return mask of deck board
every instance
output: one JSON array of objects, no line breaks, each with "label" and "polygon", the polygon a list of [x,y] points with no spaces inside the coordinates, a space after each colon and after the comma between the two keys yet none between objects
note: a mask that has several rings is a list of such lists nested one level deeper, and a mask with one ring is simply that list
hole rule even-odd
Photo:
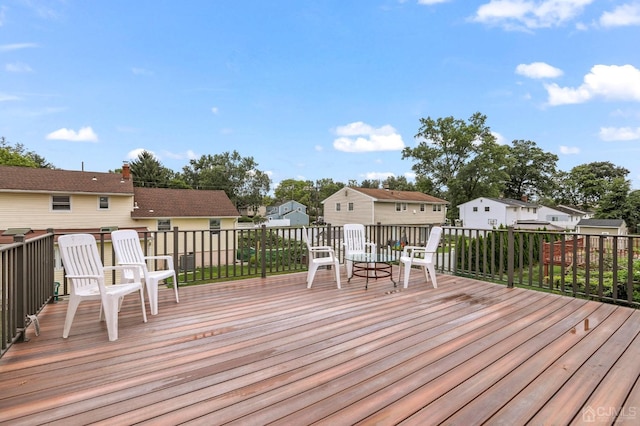
[{"label": "deck board", "polygon": [[622,413],[620,420],[640,420],[640,312],[632,309],[444,275],[440,276],[437,290],[422,282],[420,274],[412,274],[409,289],[395,289],[387,278],[369,282],[369,289],[357,278],[337,289],[330,271],[320,270],[311,289],[306,289],[304,273],[300,273],[181,288],[180,303],[176,304],[169,289],[160,289],[159,314],[143,324],[136,300],[126,299],[120,314],[119,341],[108,342],[105,324],[97,321],[97,304],[82,303],[67,340],[61,338],[67,302],[48,305],[40,316],[41,335],[14,346],[0,359],[0,422],[13,424],[250,424],[463,424],[565,424],[582,421],[587,409],[594,408],[601,423],[614,423],[616,413]]}]

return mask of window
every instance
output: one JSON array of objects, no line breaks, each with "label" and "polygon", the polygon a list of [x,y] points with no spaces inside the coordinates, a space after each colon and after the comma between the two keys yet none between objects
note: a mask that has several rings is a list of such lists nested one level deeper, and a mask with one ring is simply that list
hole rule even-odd
[{"label": "window", "polygon": [[489,206],[485,206],[484,210],[485,212],[489,212],[490,211],[490,207]]},{"label": "window", "polygon": [[478,211],[478,207],[473,207],[473,212],[477,212]]},{"label": "window", "polygon": [[341,211],[341,203],[336,203],[335,207],[336,211]]},{"label": "window", "polygon": [[497,219],[488,219],[488,224],[491,225],[495,226],[497,223]]},{"label": "window", "polygon": [[420,204],[420,211],[423,212],[426,210],[425,204]]},{"label": "window", "polygon": [[557,216],[552,216],[551,219],[552,223],[553,222],[559,221],[559,217]]},{"label": "window", "polygon": [[107,196],[100,196],[99,199],[99,205],[98,207],[100,210],[109,209],[109,197]]},{"label": "window", "polygon": [[212,234],[217,234],[220,232],[221,226],[221,220],[218,218],[213,218],[209,220],[209,228]]},{"label": "window", "polygon": [[536,214],[537,212],[537,208],[533,208],[533,213]]},{"label": "window", "polygon": [[406,211],[408,207],[407,203],[402,203],[402,210],[405,211]]},{"label": "window", "polygon": [[354,204],[353,202],[349,202],[348,205],[348,211],[353,211],[354,209]]},{"label": "window", "polygon": [[438,204],[439,205],[435,205],[434,203],[433,208],[434,213],[436,211],[440,211],[442,210],[442,206]]},{"label": "window", "polygon": [[400,212],[401,210],[401,203],[395,203],[395,208],[396,212]]},{"label": "window", "polygon": [[160,231],[167,231],[171,230],[171,220],[169,219],[161,219],[157,220],[157,230]]},{"label": "window", "polygon": [[53,211],[70,211],[71,207],[70,196],[52,196],[52,202],[51,207]]}]

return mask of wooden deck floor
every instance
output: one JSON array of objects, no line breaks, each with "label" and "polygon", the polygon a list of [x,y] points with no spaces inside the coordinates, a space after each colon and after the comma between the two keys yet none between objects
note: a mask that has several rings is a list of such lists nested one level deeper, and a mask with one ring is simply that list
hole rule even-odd
[{"label": "wooden deck floor", "polygon": [[438,290],[419,281],[419,274],[414,272],[409,289],[395,292],[389,280],[370,281],[367,291],[361,278],[336,289],[329,271],[319,271],[312,289],[306,289],[304,273],[181,288],[180,304],[176,304],[171,290],[161,289],[158,315],[144,325],[134,296],[126,299],[120,316],[119,341],[108,342],[105,324],[97,321],[97,304],[82,303],[68,339],[61,339],[66,301],[48,306],[40,316],[41,332],[39,338],[29,329],[30,342],[14,345],[0,361],[0,422],[13,425],[58,424],[235,424],[258,425],[272,423],[285,425],[402,424],[553,424],[626,422],[640,424],[640,311],[444,275],[439,276]]}]

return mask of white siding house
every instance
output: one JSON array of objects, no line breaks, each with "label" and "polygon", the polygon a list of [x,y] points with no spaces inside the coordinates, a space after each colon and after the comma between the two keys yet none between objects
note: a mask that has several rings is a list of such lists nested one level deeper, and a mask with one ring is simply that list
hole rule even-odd
[{"label": "white siding house", "polygon": [[460,218],[463,226],[467,228],[484,229],[490,229],[497,228],[501,226],[515,226],[519,221],[528,222],[537,221],[538,218],[537,213],[539,206],[536,204],[518,200],[497,198],[480,197],[465,203],[463,203],[458,206]]},{"label": "white siding house", "polygon": [[538,210],[538,220],[548,222],[551,224],[563,229],[572,231],[576,229],[577,224],[583,219],[588,219],[592,217],[592,213],[587,212],[573,207],[562,205],[558,205],[556,206],[540,206]]}]

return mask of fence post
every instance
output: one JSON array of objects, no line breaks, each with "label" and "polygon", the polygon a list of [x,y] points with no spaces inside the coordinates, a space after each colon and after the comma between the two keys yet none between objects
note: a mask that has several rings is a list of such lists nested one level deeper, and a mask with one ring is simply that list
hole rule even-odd
[{"label": "fence post", "polygon": [[514,230],[512,226],[509,226],[508,229],[507,254],[507,287],[512,288],[514,287],[514,254],[515,256],[514,249]]},{"label": "fence post", "polygon": [[25,238],[24,234],[14,235],[14,242],[20,244],[16,251],[16,260],[15,258],[16,273],[15,277],[16,281],[16,310],[15,317],[16,327],[15,329],[19,334],[17,341],[25,342],[29,340],[26,337],[26,314],[28,310],[27,303],[27,284],[26,279],[27,275],[26,270],[27,266],[25,256]]},{"label": "fence post", "polygon": [[[176,272],[176,282],[173,284],[178,291],[179,295],[179,281],[178,279],[180,266],[178,260],[179,262],[179,228],[176,226],[174,226],[172,231],[173,237],[173,259],[174,271],[177,267],[178,269]],[[184,278],[185,284],[188,280],[188,272],[185,266],[184,273]],[[157,241],[158,232],[155,239]],[[166,246],[166,239],[165,241],[165,248]],[[194,274],[194,280],[195,278],[195,272]],[[146,243],[145,248],[146,250]]]},{"label": "fence post", "polygon": [[260,249],[261,255],[261,275],[262,279],[267,277],[266,270],[266,226],[264,223],[261,227],[261,239],[260,237],[261,245]]}]

